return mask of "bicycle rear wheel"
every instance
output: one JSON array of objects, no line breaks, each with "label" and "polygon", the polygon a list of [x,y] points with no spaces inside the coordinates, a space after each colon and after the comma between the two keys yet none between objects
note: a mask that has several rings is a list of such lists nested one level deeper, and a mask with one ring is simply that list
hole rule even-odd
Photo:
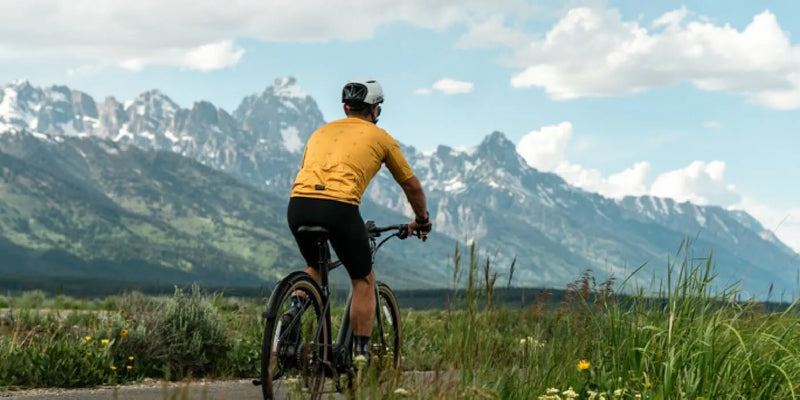
[{"label": "bicycle rear wheel", "polygon": [[401,321],[399,307],[395,296],[391,289],[385,284],[378,282],[377,287],[378,290],[376,320],[372,330],[371,343],[371,352],[373,356],[372,360],[377,362],[380,369],[384,370],[392,368],[396,369],[400,368],[402,354],[401,353],[402,342]]},{"label": "bicycle rear wheel", "polygon": [[[303,392],[307,390],[311,399],[319,399],[323,390],[325,378],[325,371],[323,363],[327,358],[330,341],[329,337],[330,327],[323,315],[323,300],[319,285],[308,275],[303,272],[294,272],[281,281],[270,297],[268,306],[264,314],[266,321],[262,345],[261,374],[262,390],[264,399],[286,398],[290,393]],[[303,299],[301,307],[290,310],[291,296],[298,292]]]}]

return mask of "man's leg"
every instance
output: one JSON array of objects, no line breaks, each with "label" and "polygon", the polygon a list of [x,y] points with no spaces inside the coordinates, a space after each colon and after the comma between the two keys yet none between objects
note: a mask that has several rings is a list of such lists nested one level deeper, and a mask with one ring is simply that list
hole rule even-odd
[{"label": "man's leg", "polygon": [[[319,284],[321,284],[321,276],[318,270],[310,266],[306,266],[304,272],[308,274]],[[298,305],[302,302],[299,300],[304,300],[306,296],[304,292],[297,290],[292,293],[292,305]]]},{"label": "man's leg", "polygon": [[304,271],[305,272],[311,276],[318,284],[321,284],[321,276],[318,270],[317,269],[307,265]]},{"label": "man's leg", "polygon": [[356,348],[356,354],[368,356],[367,352],[368,350],[369,339],[372,333],[373,321],[376,308],[376,300],[374,294],[375,283],[374,272],[370,272],[366,277],[361,279],[351,280],[353,291],[353,296],[350,311],[350,318],[353,330]]}]

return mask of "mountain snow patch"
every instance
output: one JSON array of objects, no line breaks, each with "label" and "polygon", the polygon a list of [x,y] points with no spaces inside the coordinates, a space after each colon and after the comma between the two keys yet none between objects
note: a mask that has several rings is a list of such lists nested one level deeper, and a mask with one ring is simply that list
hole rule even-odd
[{"label": "mountain snow patch", "polygon": [[300,88],[300,87],[293,78],[289,77],[285,77],[276,80],[273,89],[275,94],[281,97],[288,98],[293,98],[304,99],[308,97],[308,94]]},{"label": "mountain snow patch", "polygon": [[49,91],[49,93],[47,93],[47,96],[51,101],[56,102],[68,102],[68,100],[65,94],[59,91]]},{"label": "mountain snow patch", "polygon": [[[38,124],[36,116],[27,110],[24,110],[18,102],[18,92],[12,87],[6,87],[3,94],[0,98],[0,121],[4,121],[9,124],[19,124],[19,122],[23,122],[26,128],[36,130]],[[27,103],[29,109],[33,111],[37,111],[39,105]]]},{"label": "mountain snow patch", "polygon": [[117,135],[112,140],[116,142],[117,142],[125,138],[133,139],[133,134],[125,128],[121,128],[123,129],[120,129]]},{"label": "mountain snow patch", "polygon": [[444,190],[448,192],[459,192],[463,191],[467,186],[460,180],[458,176],[457,176],[444,183]]},{"label": "mountain snow patch", "polygon": [[299,110],[293,102],[288,100],[281,100],[281,102],[283,105],[285,107],[292,110],[300,112],[299,111]]},{"label": "mountain snow patch", "polygon": [[179,137],[175,136],[173,132],[169,130],[166,130],[164,134],[165,137],[173,143],[175,143],[179,141]]},{"label": "mountain snow patch", "polygon": [[300,138],[298,129],[293,126],[281,129],[281,135],[285,148],[289,151],[295,153],[300,151],[303,147],[303,143]]},{"label": "mountain snow patch", "polygon": [[71,122],[66,122],[61,125],[61,129],[63,133],[64,136],[77,136],[79,132],[74,128],[74,124]]},{"label": "mountain snow patch", "polygon": [[32,132],[32,135],[36,138],[40,140],[44,140],[49,141],[50,139],[49,135],[37,132]]}]

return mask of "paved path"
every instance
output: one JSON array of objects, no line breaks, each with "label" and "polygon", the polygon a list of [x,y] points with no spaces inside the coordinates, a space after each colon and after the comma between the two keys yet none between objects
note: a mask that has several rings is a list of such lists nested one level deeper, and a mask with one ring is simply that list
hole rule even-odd
[{"label": "paved path", "polygon": [[167,384],[157,383],[122,386],[115,388],[77,389],[47,389],[18,392],[0,392],[0,399],[43,400],[147,400],[182,400],[186,399],[219,400],[262,400],[261,388],[252,384],[250,380],[241,380],[237,381],[204,381],[179,384],[173,383]]},{"label": "paved path", "polygon": [[[0,392],[0,400],[12,399],[29,400],[182,400],[262,400],[261,387],[253,385],[251,380],[221,381],[195,381],[187,383],[168,383],[149,380],[141,384],[91,389],[39,389],[16,392]],[[427,370],[427,372],[403,372],[403,379],[407,384],[423,386],[457,382],[457,373],[453,371],[446,372],[442,375]],[[345,399],[346,397],[340,394],[334,394],[333,399]],[[286,393],[281,393],[277,398],[287,398]],[[330,397],[325,395],[326,400]]]}]

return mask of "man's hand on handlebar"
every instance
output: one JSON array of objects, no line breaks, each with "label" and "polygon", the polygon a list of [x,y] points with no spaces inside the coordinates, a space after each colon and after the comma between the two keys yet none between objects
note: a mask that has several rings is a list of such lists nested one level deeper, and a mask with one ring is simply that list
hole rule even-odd
[{"label": "man's hand on handlebar", "polygon": [[428,233],[432,230],[432,224],[429,218],[429,214],[427,213],[425,219],[416,218],[408,224],[408,236],[415,235],[424,241],[426,241]]}]

